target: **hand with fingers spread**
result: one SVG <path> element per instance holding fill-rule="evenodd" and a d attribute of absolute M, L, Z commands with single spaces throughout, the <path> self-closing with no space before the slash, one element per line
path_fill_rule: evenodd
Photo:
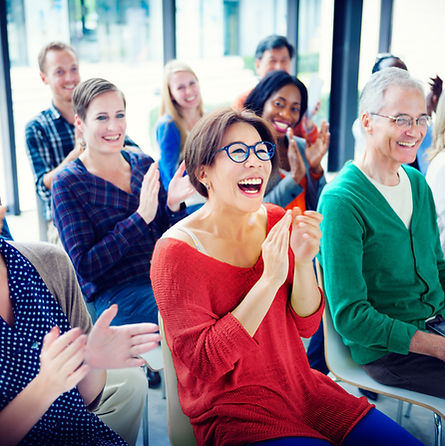
<path fill-rule="evenodd" d="M 306 146 L 305 155 L 310 167 L 312 173 L 317 174 L 322 174 L 323 170 L 320 164 L 323 157 L 326 153 L 329 147 L 330 138 L 329 127 L 327 122 L 323 120 L 319 133 L 318 137 L 315 142 L 311 144 L 307 142 Z"/>
<path fill-rule="evenodd" d="M 289 264 L 288 260 L 289 238 L 289 229 L 292 219 L 291 211 L 287 211 L 285 214 L 270 231 L 262 245 L 262 254 L 264 265 L 264 270 L 263 275 L 269 278 L 272 278 L 275 285 L 279 288 L 284 282 L 288 274 Z"/>
<path fill-rule="evenodd" d="M 36 378 L 36 381 L 40 382 L 55 399 L 63 393 L 70 390 L 74 387 L 87 375 L 89 368 L 84 362 L 86 350 L 87 336 L 82 334 L 81 328 L 74 328 L 61 335 L 58 327 L 53 327 L 44 337 L 40 358 L 41 363 L 39 373 Z"/>
<path fill-rule="evenodd" d="M 139 205 L 137 212 L 144 220 L 148 224 L 153 221 L 158 210 L 158 197 L 160 185 L 158 163 L 154 161 L 150 166 L 142 182 L 139 200 Z"/>
<path fill-rule="evenodd" d="M 136 367 L 140 366 L 144 364 L 144 360 L 136 357 L 157 347 L 160 340 L 160 336 L 157 332 L 158 326 L 152 323 L 144 323 L 130 324 L 119 326 L 110 326 L 111 322 L 117 313 L 118 308 L 115 304 L 103 312 L 94 325 L 89 335 L 87 344 L 86 359 L 87 364 L 94 368 L 104 368 L 109 369 L 113 368 Z"/>
<path fill-rule="evenodd" d="M 179 210 L 181 202 L 185 201 L 189 197 L 196 191 L 189 180 L 189 176 L 187 175 L 184 176 L 185 168 L 185 163 L 183 160 L 169 184 L 168 191 L 167 206 L 168 204 L 169 209 L 176 213 Z"/>
<path fill-rule="evenodd" d="M 287 152 L 290 170 L 290 175 L 298 185 L 305 175 L 306 171 L 306 167 L 297 145 L 297 143 L 294 138 L 293 130 L 290 127 L 287 132 L 288 142 L 289 140 L 288 152 Z"/>
<path fill-rule="evenodd" d="M 320 224 L 322 220 L 322 215 L 315 211 L 306 211 L 302 214 L 301 210 L 297 207 L 292 209 L 292 232 L 290 238 L 290 246 L 294 255 L 295 260 L 295 264 L 311 263 L 313 259 L 319 250 L 321 235 Z"/>

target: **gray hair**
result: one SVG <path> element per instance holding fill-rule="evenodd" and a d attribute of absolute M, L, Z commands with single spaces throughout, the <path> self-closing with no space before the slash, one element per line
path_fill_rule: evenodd
<path fill-rule="evenodd" d="M 419 90 L 424 96 L 424 89 L 422 83 L 410 76 L 409 71 L 394 67 L 386 68 L 373 74 L 365 86 L 360 96 L 359 109 L 359 119 L 365 113 L 378 113 L 384 105 L 384 95 L 388 88 L 392 86 L 396 86 L 408 90 Z"/>

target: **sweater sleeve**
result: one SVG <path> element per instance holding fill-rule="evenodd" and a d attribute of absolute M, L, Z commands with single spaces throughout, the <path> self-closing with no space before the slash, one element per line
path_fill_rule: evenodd
<path fill-rule="evenodd" d="M 342 336 L 346 345 L 355 344 L 385 353 L 392 352 L 407 355 L 411 339 L 417 329 L 415 325 L 393 318 L 376 310 L 372 303 L 373 296 L 369 296 L 366 283 L 362 273 L 363 265 L 363 242 L 366 230 L 357 210 L 351 202 L 342 198 L 338 193 L 323 194 L 320 201 L 319 210 L 323 215 L 321 247 L 319 257 L 324 273 L 324 287 L 333 318 L 335 328 Z"/>
<path fill-rule="evenodd" d="M 300 138 L 295 138 L 298 148 L 303 159 L 306 167 L 306 176 L 305 174 L 307 180 L 305 192 L 305 202 L 307 210 L 316 210 L 321 192 L 326 184 L 324 173 L 320 176 L 315 176 L 311 173 L 308 161 L 307 161 L 305 153 L 306 147 L 307 142 Z"/>
<path fill-rule="evenodd" d="M 10 243 L 23 254 L 34 266 L 51 293 L 56 299 L 69 320 L 71 327 L 80 327 L 85 334 L 90 332 L 92 325 L 91 318 L 86 308 L 82 294 L 72 265 L 66 253 L 61 249 L 48 243 L 22 243 L 12 242 Z"/>
<path fill-rule="evenodd" d="M 156 138 L 160 151 L 159 169 L 160 171 L 161 180 L 165 190 L 168 190 L 168 186 L 177 168 L 179 159 L 181 144 L 181 139 L 179 130 L 175 123 L 171 118 L 163 117 L 159 121 L 156 127 Z"/>
<path fill-rule="evenodd" d="M 189 251 L 194 249 L 184 243 L 171 239 L 165 238 L 159 240 L 155 248 L 150 271 L 152 284 L 156 301 L 164 322 L 167 341 L 171 350 L 179 376 L 182 369 L 196 378 L 213 383 L 235 368 L 235 363 L 247 352 L 260 348 L 245 330 L 239 322 L 230 312 L 220 317 L 212 309 L 211 296 L 207 286 L 208 282 L 206 275 L 208 257 L 197 252 Z"/>
<path fill-rule="evenodd" d="M 269 203 L 275 204 L 284 208 L 291 202 L 299 195 L 304 191 L 301 185 L 296 183 L 290 174 L 287 174 L 281 179 L 278 174 L 277 176 L 269 180 L 270 186 L 264 198 L 264 202 Z"/>
<path fill-rule="evenodd" d="M 26 145 L 27 152 L 35 178 L 36 191 L 41 198 L 45 201 L 49 200 L 51 195 L 50 190 L 47 189 L 43 182 L 43 178 L 46 173 L 52 170 L 52 166 L 48 165 L 45 155 L 48 151 L 48 147 L 51 145 L 49 141 L 46 133 L 39 123 L 34 119 L 27 124 L 25 131 Z"/>

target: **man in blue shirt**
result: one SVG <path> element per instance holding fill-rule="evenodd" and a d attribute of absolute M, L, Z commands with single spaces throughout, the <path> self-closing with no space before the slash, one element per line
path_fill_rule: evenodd
<path fill-rule="evenodd" d="M 74 122 L 74 111 L 72 105 L 72 94 L 80 79 L 77 55 L 72 47 L 62 42 L 50 42 L 39 52 L 38 61 L 42 82 L 50 87 L 52 98 L 51 106 L 34 117 L 26 126 L 26 141 L 27 151 L 34 175 L 37 195 L 43 200 L 44 206 L 45 218 L 48 223 L 48 240 L 54 243 L 58 242 L 58 233 L 51 221 L 51 187 L 53 176 L 68 163 L 76 159 L 83 149 L 84 145 L 79 134 L 75 131 Z M 127 137 L 124 144 L 132 146 L 137 146 Z"/>

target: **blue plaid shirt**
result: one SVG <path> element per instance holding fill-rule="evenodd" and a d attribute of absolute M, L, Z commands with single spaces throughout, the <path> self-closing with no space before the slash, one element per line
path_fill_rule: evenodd
<path fill-rule="evenodd" d="M 52 187 L 53 203 L 53 218 L 62 242 L 72 261 L 77 274 L 80 286 L 87 301 L 93 301 L 95 296 L 110 287 L 131 282 L 140 279 L 146 279 L 149 284 L 150 262 L 155 243 L 170 226 L 186 216 L 185 209 L 173 214 L 166 205 L 167 197 L 162 185 L 159 194 L 158 211 L 153 221 L 148 225 L 136 211 L 139 205 L 140 190 L 143 178 L 150 165 L 154 162 L 152 158 L 142 153 L 122 151 L 123 156 L 131 166 L 131 195 L 107 181 L 90 173 L 78 158 L 70 163 L 55 176 Z"/>
<path fill-rule="evenodd" d="M 51 191 L 47 189 L 43 183 L 43 179 L 44 175 L 57 167 L 75 147 L 75 127 L 66 121 L 55 106 L 52 103 L 49 108 L 41 112 L 27 124 L 25 130 L 27 154 L 30 160 L 35 179 L 36 193 L 41 197 L 45 204 L 45 214 L 47 221 L 51 220 Z M 128 136 L 125 140 L 125 145 L 132 146 L 137 146 Z"/>

